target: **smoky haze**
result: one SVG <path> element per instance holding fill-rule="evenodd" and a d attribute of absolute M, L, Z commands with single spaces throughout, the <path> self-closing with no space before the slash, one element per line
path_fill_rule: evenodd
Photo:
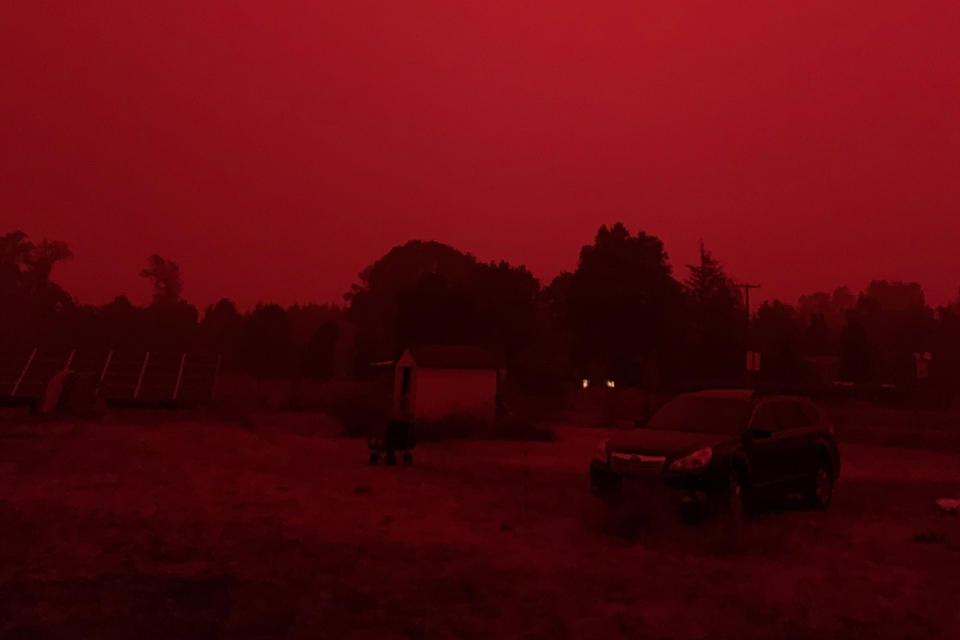
<path fill-rule="evenodd" d="M 52 2 L 13 3 L 0 19 L 0 121 L 0 227 L 68 241 L 79 259 L 58 268 L 58 279 L 82 302 L 104 303 L 121 291 L 143 305 L 151 290 L 137 275 L 145 256 L 157 251 L 176 260 L 188 275 L 184 296 L 202 307 L 225 295 L 247 309 L 259 300 L 339 302 L 363 266 L 409 238 L 436 239 L 478 256 L 526 265 L 544 283 L 575 266 L 578 249 L 602 223 L 617 219 L 662 238 L 675 267 L 695 260 L 702 237 L 736 278 L 765 284 L 756 299 L 796 297 L 843 283 L 859 290 L 875 277 L 922 282 L 932 304 L 952 299 L 957 287 L 958 144 L 960 7 L 955 2 L 903 3 L 808 2 L 793 6 L 752 1 L 730 5 L 701 2 L 659 7 L 631 2 L 487 2 L 466 8 L 442 2 L 260 3 L 161 3 L 146 11 L 134 4 L 93 0 L 75 8 Z"/>

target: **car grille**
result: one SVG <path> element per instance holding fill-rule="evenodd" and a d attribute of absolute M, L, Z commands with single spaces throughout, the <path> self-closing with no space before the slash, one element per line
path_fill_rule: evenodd
<path fill-rule="evenodd" d="M 611 453 L 610 458 L 610 467 L 612 471 L 619 473 L 626 473 L 638 475 L 657 475 L 661 473 L 665 463 L 665 457 L 661 456 L 648 456 L 639 454 L 623 453 Z"/>

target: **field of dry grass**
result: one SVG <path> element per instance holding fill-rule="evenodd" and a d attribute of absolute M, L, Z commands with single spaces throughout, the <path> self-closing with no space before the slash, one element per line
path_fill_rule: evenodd
<path fill-rule="evenodd" d="M 604 513 L 586 493 L 585 467 L 602 431 L 559 427 L 556 442 L 447 441 L 420 446 L 413 467 L 368 467 L 362 440 L 338 437 L 338 425 L 313 414 L 267 414 L 238 424 L 115 413 L 102 422 L 5 425 L 0 433 L 0 637 L 9 638 L 739 638 L 960 638 L 960 519 L 937 512 L 933 499 L 960 493 L 960 454 L 850 444 L 844 447 L 845 465 L 835 504 L 826 514 L 789 508 L 763 514 L 736 533 L 717 525 L 689 527 L 661 517 L 625 528 L 620 518 Z"/>

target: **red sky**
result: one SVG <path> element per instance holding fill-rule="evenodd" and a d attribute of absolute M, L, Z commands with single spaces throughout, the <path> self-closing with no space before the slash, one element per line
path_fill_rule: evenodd
<path fill-rule="evenodd" d="M 154 251 L 181 263 L 188 299 L 201 306 L 226 295 L 246 306 L 258 301 L 338 301 L 362 267 L 407 238 L 438 239 L 480 257 L 526 264 L 543 282 L 574 266 L 578 251 L 601 223 L 619 220 L 663 237 L 677 271 L 694 257 L 701 236 L 736 277 L 764 284 L 763 295 L 793 300 L 802 293 L 846 283 L 858 289 L 875 277 L 919 280 L 935 304 L 955 295 L 960 281 L 960 3 L 955 1 L 652 2 L 448 0 L 159 2 L 30 0 L 0 7 L 0 231 L 22 228 L 33 236 L 67 240 L 77 258 L 54 275 L 84 302 L 102 302 L 123 291 L 142 303 L 150 292 L 137 273 Z"/>

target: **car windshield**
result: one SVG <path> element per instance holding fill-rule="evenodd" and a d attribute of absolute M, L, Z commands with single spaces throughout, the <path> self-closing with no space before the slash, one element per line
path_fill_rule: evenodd
<path fill-rule="evenodd" d="M 644 427 L 651 429 L 732 435 L 738 435 L 744 432 L 750 415 L 751 403 L 748 399 L 742 398 L 716 397 L 693 395 L 678 396 L 664 405 L 648 422 Z"/>

